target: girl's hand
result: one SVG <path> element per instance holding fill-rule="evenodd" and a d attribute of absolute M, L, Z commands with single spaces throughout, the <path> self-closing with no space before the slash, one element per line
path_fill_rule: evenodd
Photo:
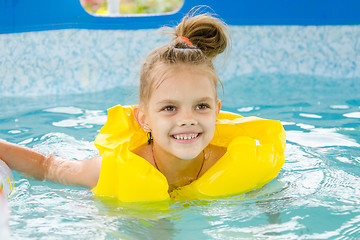
<path fill-rule="evenodd" d="M 8 142 L 4 140 L 0 139 L 0 157 L 10 168 L 14 170 L 35 178 L 39 180 L 48 180 L 65 185 L 82 186 L 90 188 L 96 186 L 100 173 L 101 162 L 102 158 L 98 156 L 83 160 L 73 160 L 57 157 L 53 155 L 46 155 L 24 146 Z"/>

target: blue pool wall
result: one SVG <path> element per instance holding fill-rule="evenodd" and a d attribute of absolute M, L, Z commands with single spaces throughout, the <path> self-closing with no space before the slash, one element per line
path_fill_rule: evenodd
<path fill-rule="evenodd" d="M 210 7 L 206 11 L 214 12 L 228 24 L 232 35 L 232 48 L 228 57 L 221 56 L 217 59 L 218 73 L 223 81 L 243 76 L 255 76 L 259 74 L 296 74 L 313 75 L 343 79 L 360 77 L 360 13 L 360 1 L 354 0 L 341 1 L 277 0 L 272 1 L 264 0 L 243 1 L 185 0 L 184 5 L 176 12 L 164 14 L 110 17 L 95 16 L 87 13 L 77 0 L 50 1 L 38 0 L 20 0 L 14 1 L 0 0 L 0 96 L 33 96 L 51 94 L 66 94 L 99 91 L 122 85 L 137 85 L 140 65 L 149 51 L 169 41 L 169 36 L 159 33 L 158 28 L 165 25 L 173 26 L 194 6 L 205 4 Z"/>
<path fill-rule="evenodd" d="M 249 1 L 239 0 L 185 0 L 183 5 L 177 12 L 166 14 L 143 15 L 115 17 L 97 17 L 87 13 L 82 7 L 79 0 L 63 0 L 59 1 L 39 0 L 0 0 L 0 33 L 7 33 L 71 28 L 84 29 L 123 29 L 128 30 L 158 28 L 165 24 L 176 22 L 194 6 L 203 5 L 207 5 L 230 25 L 337 25 L 360 24 L 360 1 L 356 0 L 272 0 L 253 0 Z"/>

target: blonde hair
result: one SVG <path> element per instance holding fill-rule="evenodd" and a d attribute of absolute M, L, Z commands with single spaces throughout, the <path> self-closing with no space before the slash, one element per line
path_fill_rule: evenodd
<path fill-rule="evenodd" d="M 216 73 L 212 62 L 214 58 L 225 50 L 229 43 L 228 30 L 225 24 L 219 19 L 207 14 L 202 14 L 196 15 L 190 11 L 172 31 L 173 38 L 171 42 L 154 50 L 149 53 L 142 66 L 140 74 L 140 87 L 139 92 L 140 104 L 145 105 L 150 98 L 155 80 L 165 76 L 170 69 L 178 66 L 188 64 L 199 66 L 214 81 L 215 93 L 217 88 L 217 83 L 223 84 Z M 190 40 L 190 44 L 178 37 L 184 37 Z"/>

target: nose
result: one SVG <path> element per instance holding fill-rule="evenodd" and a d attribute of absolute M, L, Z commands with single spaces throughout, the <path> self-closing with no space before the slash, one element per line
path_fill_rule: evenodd
<path fill-rule="evenodd" d="M 189 111 L 185 111 L 179 116 L 178 126 L 184 127 L 197 125 L 198 123 L 196 119 L 194 118 L 193 114 Z"/>

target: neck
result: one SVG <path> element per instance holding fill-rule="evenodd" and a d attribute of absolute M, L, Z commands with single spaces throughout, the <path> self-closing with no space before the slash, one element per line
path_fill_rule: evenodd
<path fill-rule="evenodd" d="M 177 187 L 183 186 L 188 184 L 195 180 L 199 177 L 205 160 L 204 151 L 201 152 L 198 156 L 193 159 L 181 159 L 165 151 L 160 147 L 158 147 L 154 141 L 152 147 L 153 153 L 154 163 L 158 170 L 167 178 L 168 184 Z"/>

